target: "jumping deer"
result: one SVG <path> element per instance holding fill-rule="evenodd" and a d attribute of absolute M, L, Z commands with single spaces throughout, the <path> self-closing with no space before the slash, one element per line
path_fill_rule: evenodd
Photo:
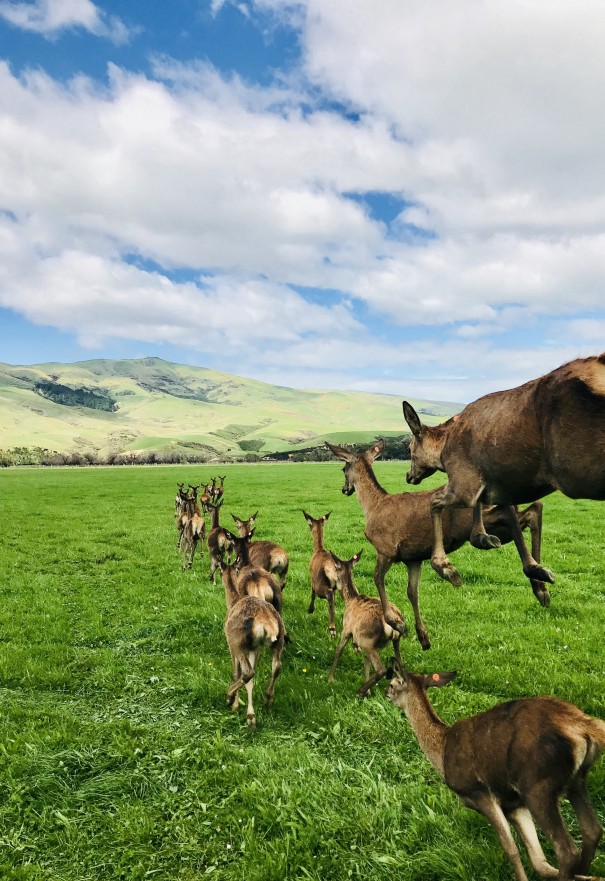
<path fill-rule="evenodd" d="M 233 663 L 233 680 L 227 690 L 227 704 L 236 712 L 240 703 L 238 690 L 245 685 L 248 694 L 247 717 L 247 724 L 251 727 L 255 726 L 256 720 L 252 698 L 254 682 L 260 654 L 263 647 L 269 648 L 272 654 L 272 667 L 271 678 L 265 694 L 265 704 L 269 706 L 273 703 L 275 682 L 281 670 L 284 644 L 284 627 L 281 617 L 271 604 L 255 596 L 241 596 L 236 586 L 236 575 L 234 567 L 221 560 L 219 564 L 226 597 L 227 612 L 224 629 Z"/>
<path fill-rule="evenodd" d="M 226 554 L 230 554 L 233 550 L 234 546 L 234 537 L 232 533 L 225 528 L 220 526 L 219 519 L 219 512 L 223 501 L 214 505 L 210 503 L 208 507 L 211 517 L 211 528 L 208 534 L 207 542 L 210 560 L 210 580 L 215 583 L 216 570 L 220 569 L 219 564 L 224 559 Z"/>
<path fill-rule="evenodd" d="M 261 540 L 251 542 L 249 549 L 249 556 L 251 565 L 263 568 L 275 574 L 280 582 L 281 589 L 284 590 L 289 564 L 289 558 L 283 547 L 273 542 Z M 245 521 L 231 514 L 237 526 L 238 536 L 243 537 L 249 534 L 254 526 L 258 515 L 258 511 Z"/>
<path fill-rule="evenodd" d="M 204 555 L 205 522 L 197 502 L 199 485 L 191 488 L 191 492 L 186 497 L 182 516 L 184 524 L 179 539 L 183 549 L 182 562 L 182 569 L 192 568 L 195 554 L 198 545 L 201 541 L 200 556 Z M 189 554 L 189 559 L 187 564 L 187 554 Z"/>
<path fill-rule="evenodd" d="M 405 712 L 422 750 L 448 786 L 457 794 L 465 805 L 484 815 L 492 825 L 514 870 L 517 881 L 528 881 L 509 823 L 513 824 L 526 847 L 533 868 L 540 877 L 569 881 L 587 876 L 602 834 L 602 828 L 590 801 L 586 785 L 587 772 L 605 748 L 605 723 L 584 713 L 573 705 L 552 697 L 533 697 L 509 701 L 477 715 L 460 720 L 450 727 L 438 717 L 427 695 L 427 688 L 447 685 L 455 676 L 455 672 L 426 675 L 407 672 L 394 660 L 391 682 L 387 694 L 388 699 Z M 562 797 L 568 798 L 578 818 L 582 842 L 581 852 L 569 834 L 560 813 L 559 802 Z M 559 871 L 548 863 L 538 839 L 535 823 L 553 843 Z"/>
<path fill-rule="evenodd" d="M 430 559 L 432 546 L 431 503 L 436 491 L 388 494 L 379 483 L 372 467 L 375 460 L 384 450 L 384 441 L 380 439 L 362 453 L 353 453 L 344 447 L 326 443 L 334 455 L 345 461 L 343 494 L 349 496 L 356 492 L 366 521 L 365 535 L 377 551 L 374 580 L 380 596 L 386 620 L 393 628 L 400 626 L 391 614 L 385 586 L 385 577 L 392 565 L 398 562 L 404 563 L 408 570 L 407 595 L 413 609 L 417 637 L 423 649 L 430 649 L 430 641 L 419 607 L 419 585 L 423 560 Z M 532 551 L 536 559 L 540 560 L 542 527 L 542 501 L 537 501 L 521 512 L 514 513 L 520 529 L 511 529 L 507 512 L 497 506 L 485 510 L 485 518 L 491 529 L 499 536 L 502 543 L 518 542 L 518 533 L 527 528 L 531 529 Z M 452 552 L 469 540 L 472 526 L 472 512 L 467 509 L 456 509 L 446 518 L 444 537 L 448 550 Z M 549 606 L 550 594 L 543 582 L 533 579 L 531 583 L 534 594 L 542 606 Z"/>
<path fill-rule="evenodd" d="M 336 587 L 336 566 L 332 553 L 324 547 L 323 538 L 323 526 L 330 516 L 329 512 L 316 520 L 303 510 L 303 514 L 310 528 L 313 541 L 313 553 L 310 559 L 311 597 L 308 613 L 312 614 L 315 609 L 315 598 L 327 599 L 329 619 L 329 632 L 331 639 L 336 637 L 334 594 Z"/>
<path fill-rule="evenodd" d="M 401 662 L 399 645 L 400 637 L 399 629 L 389 625 L 385 619 L 380 599 L 360 594 L 354 584 L 351 572 L 361 556 L 361 551 L 348 560 L 342 560 L 333 555 L 336 574 L 336 587 L 342 594 L 345 604 L 345 608 L 341 638 L 336 650 L 334 660 L 328 678 L 329 682 L 333 681 L 340 657 L 348 641 L 352 640 L 354 646 L 364 654 L 365 681 L 359 689 L 358 694 L 363 697 L 370 694 L 373 684 L 384 675 L 385 668 L 378 651 L 392 642 L 396 658 Z M 391 612 L 403 627 L 403 618 L 399 609 L 395 606 L 391 606 Z M 370 678 L 372 666 L 376 674 Z"/>
<path fill-rule="evenodd" d="M 539 499 L 556 490 L 571 498 L 605 500 L 605 358 L 604 354 L 572 361 L 539 378 L 512 389 L 489 394 L 468 405 L 461 413 L 434 428 L 423 424 L 409 402 L 403 402 L 404 415 L 413 435 L 410 447 L 412 464 L 406 478 L 409 483 L 416 484 L 437 470 L 447 472 L 449 482 L 434 494 L 431 506 L 433 525 L 433 546 L 431 565 L 444 578 L 458 585 L 461 581 L 460 575 L 447 558 L 443 536 L 443 511 L 463 507 L 474 508 L 474 521 L 470 540 L 474 547 L 487 549 L 499 546 L 498 537 L 487 534 L 482 517 L 482 504 L 511 506 Z M 529 578 L 552 582 L 554 577 L 527 553 L 522 569 Z"/>

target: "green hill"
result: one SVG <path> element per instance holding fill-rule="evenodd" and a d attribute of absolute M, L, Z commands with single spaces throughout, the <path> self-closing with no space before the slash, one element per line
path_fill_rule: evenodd
<path fill-rule="evenodd" d="M 133 360 L 91 360 L 71 364 L 51 363 L 26 366 L 0 365 L 0 449 L 40 447 L 64 453 L 75 450 L 101 455 L 129 451 L 196 451 L 207 456 L 242 455 L 249 452 L 259 455 L 314 446 L 328 439 L 340 442 L 370 441 L 377 435 L 403 435 L 406 431 L 400 397 L 347 391 L 300 390 L 274 385 L 211 370 L 171 363 L 156 357 Z M 438 423 L 462 408 L 454 403 L 412 400 L 427 423 Z"/>

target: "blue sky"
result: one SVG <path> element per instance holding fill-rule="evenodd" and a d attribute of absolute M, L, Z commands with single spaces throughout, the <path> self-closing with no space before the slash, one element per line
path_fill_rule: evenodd
<path fill-rule="evenodd" d="M 0 0 L 0 361 L 16 364 L 154 355 L 298 387 L 350 388 L 462 402 L 527 380 L 573 358 L 605 349 L 605 121 L 599 105 L 605 84 L 605 8 L 596 0 L 502 4 L 495 1 L 330 0 L 171 1 Z"/>

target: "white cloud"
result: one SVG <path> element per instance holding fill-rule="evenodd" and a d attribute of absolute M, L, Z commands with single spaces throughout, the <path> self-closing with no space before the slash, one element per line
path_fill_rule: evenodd
<path fill-rule="evenodd" d="M 187 345 L 187 319 L 191 317 L 208 350 L 238 352 L 237 369 L 306 385 L 305 370 L 320 383 L 392 388 L 405 373 L 419 395 L 465 400 L 477 392 L 513 385 L 601 344 L 605 282 L 605 120 L 598 104 L 605 87 L 605 7 L 595 0 L 538 2 L 370 0 L 295 3 L 259 0 L 247 7 L 289 16 L 303 29 L 304 65 L 287 83 L 261 88 L 219 74 L 208 65 L 155 58 L 149 77 L 112 68 L 107 88 L 81 78 L 62 86 L 40 72 L 17 77 L 0 64 L 0 203 L 15 217 L 0 230 L 0 244 L 11 256 L 0 270 L 0 300 L 37 320 L 70 329 L 88 341 L 119 337 Z M 48 3 L 0 3 L 0 13 L 16 24 L 50 34 L 72 25 L 97 33 L 110 23 L 90 0 Z M 406 202 L 400 216 L 389 228 L 374 219 L 357 194 L 392 193 Z M 294 292 L 293 286 L 329 289 L 335 306 L 316 306 Z M 184 267 L 213 279 L 206 284 L 175 284 L 167 275 Z M 423 343 L 398 345 L 395 328 L 418 328 Z M 539 330 L 530 346 L 510 343 L 530 323 Z M 345 304 L 351 300 L 374 327 L 364 333 Z M 133 253 L 159 268 L 153 273 L 130 264 Z M 325 97 L 338 99 L 359 112 L 346 116 Z M 379 363 L 388 373 L 363 381 Z M 305 75 L 315 88 L 305 92 Z"/>
<path fill-rule="evenodd" d="M 14 0 L 1 0 L 0 5 L 0 17 L 19 28 L 37 33 L 51 39 L 57 37 L 63 30 L 82 29 L 98 36 L 109 38 L 112 42 L 119 44 L 127 42 L 130 35 L 128 29 L 119 18 L 105 14 L 92 0 L 32 0 L 32 2 L 14 2 Z"/>

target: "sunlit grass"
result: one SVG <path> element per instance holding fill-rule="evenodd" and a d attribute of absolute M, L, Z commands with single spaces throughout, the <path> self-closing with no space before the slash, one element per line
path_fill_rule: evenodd
<path fill-rule="evenodd" d="M 204 482 L 216 472 L 207 467 L 115 469 L 9 470 L 0 473 L 3 516 L 0 549 L 0 842 L 0 878 L 53 881 L 96 879 L 238 879 L 256 881 L 302 878 L 499 881 L 513 876 L 488 823 L 464 808 L 443 785 L 422 754 L 404 718 L 379 694 L 362 703 L 354 694 L 363 677 L 362 658 L 346 650 L 333 685 L 325 681 L 335 646 L 328 636 L 325 602 L 308 616 L 311 539 L 301 508 L 316 516 L 333 510 L 326 529 L 326 544 L 342 557 L 366 549 L 356 573 L 359 588 L 373 594 L 374 552 L 363 536 L 363 518 L 356 498 L 343 497 L 340 465 L 226 466 L 224 525 L 259 510 L 256 536 L 280 541 L 292 557 L 283 611 L 291 636 L 273 707 L 266 710 L 257 687 L 257 730 L 253 732 L 224 705 L 231 665 L 223 633 L 224 599 L 221 587 L 209 584 L 207 555 L 182 574 L 172 513 L 176 481 Z M 466 582 L 456 590 L 424 567 L 420 601 L 433 646 L 426 654 L 411 636 L 402 651 L 410 669 L 460 671 L 457 682 L 434 696 L 439 713 L 449 722 L 515 696 L 552 692 L 605 719 L 603 627 L 605 620 L 602 506 L 552 497 L 545 500 L 544 563 L 557 573 L 550 610 L 538 606 L 511 547 L 487 553 L 464 547 L 453 557 Z M 395 566 L 386 578 L 390 595 L 411 620 L 405 594 L 405 568 Z M 402 464 L 377 462 L 377 475 L 390 492 L 404 488 Z M 590 787 L 599 815 L 605 820 L 605 762 L 591 773 Z M 605 875 L 605 850 L 601 848 L 593 869 Z M 259 678 L 264 684 L 269 670 L 265 661 Z"/>

